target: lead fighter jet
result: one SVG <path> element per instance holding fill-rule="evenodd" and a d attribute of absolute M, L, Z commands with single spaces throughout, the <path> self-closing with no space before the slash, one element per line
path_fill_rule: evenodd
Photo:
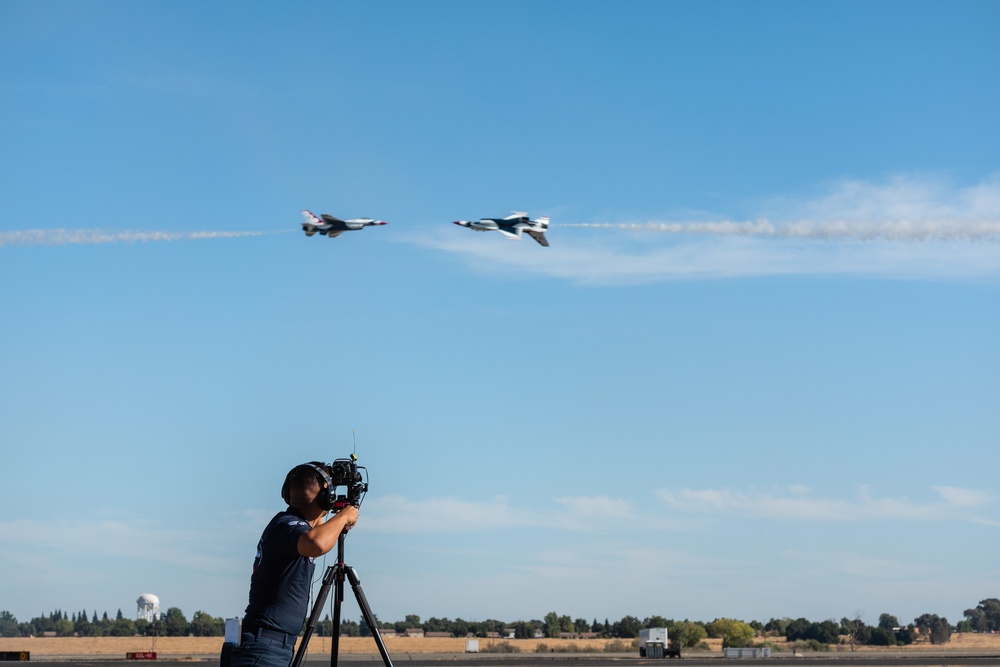
<path fill-rule="evenodd" d="M 345 231 L 353 231 L 362 229 L 367 226 L 386 225 L 386 222 L 369 218 L 359 218 L 347 220 L 342 220 L 327 214 L 322 214 L 322 220 L 306 209 L 301 212 L 305 221 L 301 224 L 306 236 L 312 236 L 317 233 L 333 238 L 338 236 Z"/>
<path fill-rule="evenodd" d="M 531 220 L 525 212 L 516 212 L 504 218 L 483 218 L 477 221 L 455 221 L 454 224 L 472 229 L 476 231 L 500 231 L 506 238 L 520 240 L 524 231 L 541 245 L 548 248 L 549 244 L 545 236 L 549 223 L 549 217 L 540 217 L 536 220 Z"/>

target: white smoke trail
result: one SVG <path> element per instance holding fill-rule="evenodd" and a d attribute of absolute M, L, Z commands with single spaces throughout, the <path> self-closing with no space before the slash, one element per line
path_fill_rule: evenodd
<path fill-rule="evenodd" d="M 54 246 L 67 245 L 174 241 L 248 237 L 269 234 L 278 232 L 232 231 L 207 231 L 185 232 L 150 231 L 109 231 L 98 229 L 61 229 L 40 229 L 0 232 L 0 247 L 18 245 L 43 246 Z"/>
<path fill-rule="evenodd" d="M 557 225 L 563 227 L 619 229 L 647 232 L 728 237 L 760 237 L 810 239 L 851 239 L 867 241 L 1000 241 L 1000 220 L 959 221 L 949 220 L 897 220 L 881 222 L 847 221 L 802 221 L 777 224 L 764 219 L 753 221 L 673 222 L 621 223 L 568 223 Z"/>

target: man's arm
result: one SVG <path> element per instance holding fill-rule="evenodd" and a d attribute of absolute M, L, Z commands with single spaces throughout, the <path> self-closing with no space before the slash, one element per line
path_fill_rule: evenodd
<path fill-rule="evenodd" d="M 358 518 L 358 510 L 353 505 L 348 505 L 322 523 L 301 534 L 298 540 L 297 548 L 300 555 L 314 558 L 322 555 L 332 550 L 336 545 L 341 533 L 353 527 Z"/>

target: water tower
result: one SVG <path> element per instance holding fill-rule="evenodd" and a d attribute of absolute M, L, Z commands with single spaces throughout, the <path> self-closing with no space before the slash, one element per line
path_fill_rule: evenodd
<path fill-rule="evenodd" d="M 137 612 L 137 619 L 143 619 L 151 622 L 160 618 L 160 602 L 158 596 L 148 593 L 144 593 L 138 598 L 137 603 L 138 607 Z"/>

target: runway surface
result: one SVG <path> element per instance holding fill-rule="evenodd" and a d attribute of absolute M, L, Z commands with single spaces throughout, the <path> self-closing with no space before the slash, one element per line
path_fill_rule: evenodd
<path fill-rule="evenodd" d="M 902 657 L 852 654 L 832 656 L 783 656 L 760 659 L 727 659 L 711 656 L 691 658 L 651 660 L 634 657 L 516 655 L 512 654 L 497 656 L 451 654 L 429 657 L 413 654 L 390 656 L 394 666 L 405 667 L 684 667 L 735 667 L 751 665 L 782 667 L 988 667 L 1000 667 L 1000 656 L 952 655 L 944 654 Z M 122 659 L 53 659 L 34 662 L 45 662 L 47 667 L 108 667 L 108 663 L 136 663 Z M 146 661 L 157 667 L 215 667 L 218 663 L 214 658 L 199 659 Z M 338 661 L 338 667 L 371 667 L 382 664 L 381 657 L 375 655 L 362 658 L 354 656 L 342 658 Z M 303 660 L 303 667 L 327 667 L 330 663 L 329 658 Z"/>

